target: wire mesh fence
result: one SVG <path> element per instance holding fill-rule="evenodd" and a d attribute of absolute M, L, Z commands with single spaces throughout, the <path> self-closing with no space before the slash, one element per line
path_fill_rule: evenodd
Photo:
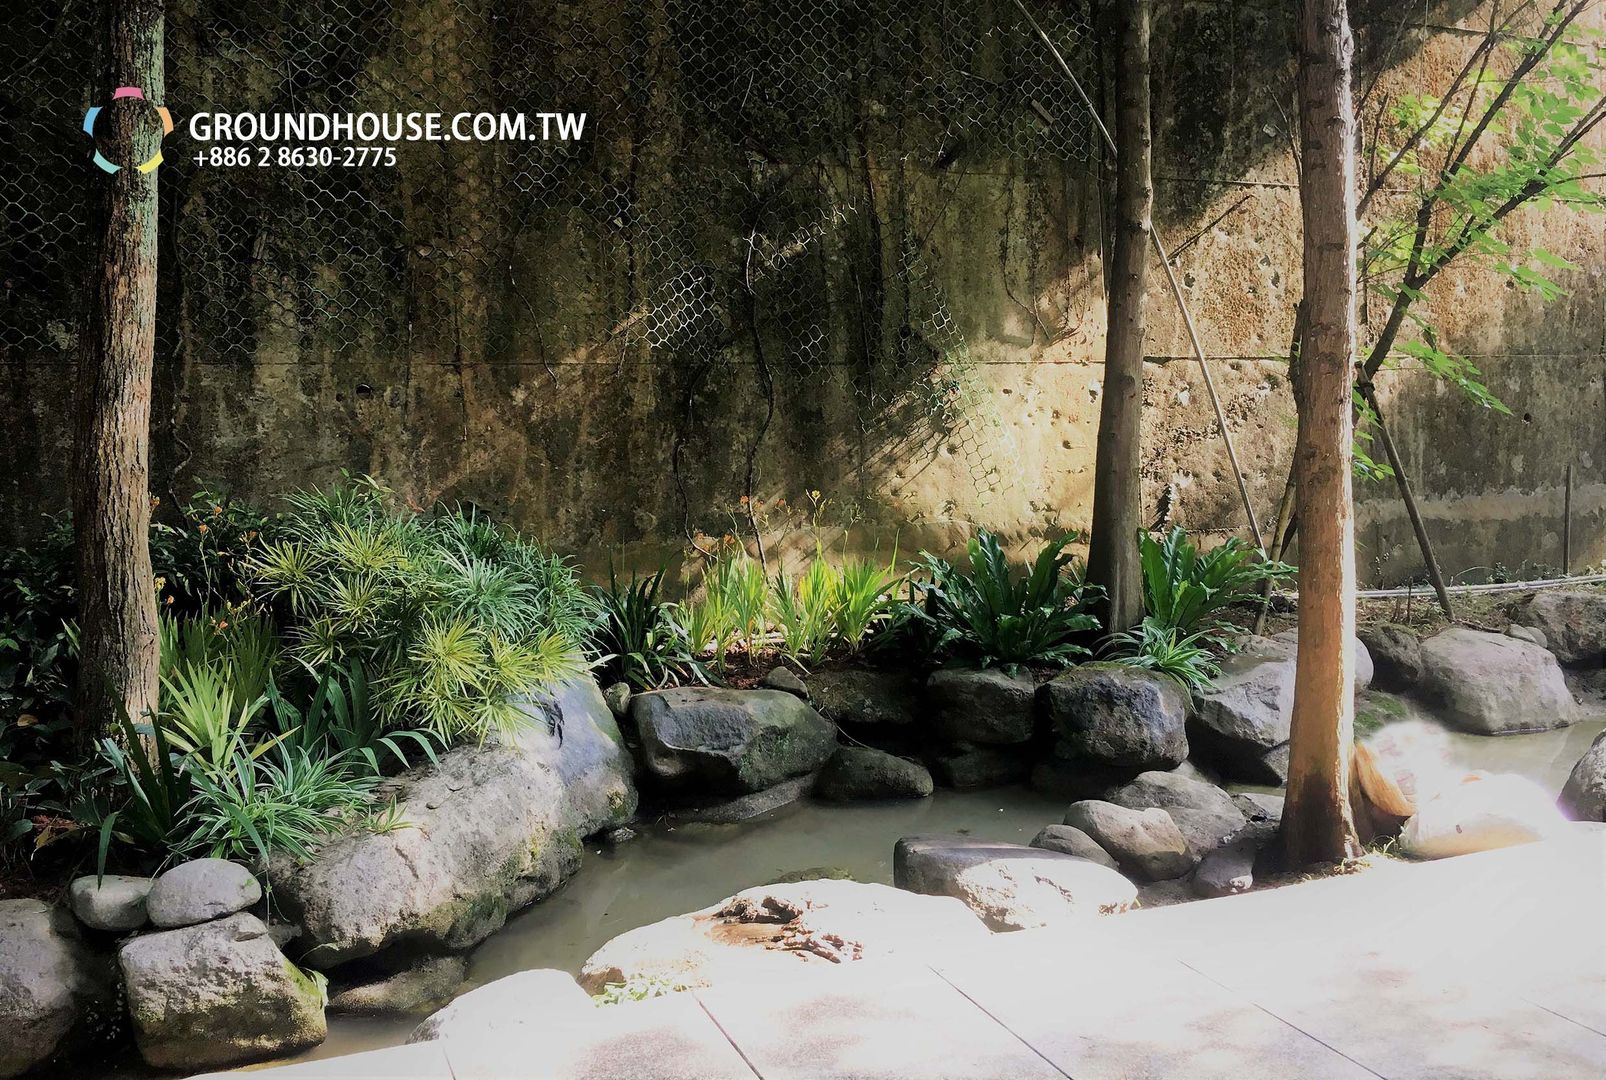
<path fill-rule="evenodd" d="M 668 365 L 706 380 L 751 380 L 768 396 L 815 384 L 829 367 L 848 366 L 861 425 L 920 417 L 958 449 L 978 487 L 995 488 L 1010 470 L 1008 442 L 977 390 L 967 342 L 940 284 L 940 223 L 877 184 L 887 170 L 930 178 L 1007 161 L 1012 168 L 1056 169 L 1084 161 L 1096 149 L 1085 111 L 1012 5 L 878 0 L 379 0 L 305 0 L 241 4 L 225 0 L 169 0 L 166 27 L 166 93 L 181 133 L 162 170 L 160 349 L 190 365 L 243 365 L 379 353 L 438 363 Z M 93 148 L 79 127 L 85 109 L 102 94 L 98 0 L 66 0 L 0 16 L 0 60 L 13 75 L 0 90 L 0 144 L 18 167 L 0 171 L 0 363 L 69 364 L 75 354 L 92 238 Z M 264 114 L 481 110 L 533 114 L 554 109 L 587 115 L 583 139 L 399 144 L 394 167 L 198 167 L 174 156 L 186 117 L 202 108 Z M 1094 63 L 1085 0 L 1035 5 L 1037 15 L 1073 66 Z"/>

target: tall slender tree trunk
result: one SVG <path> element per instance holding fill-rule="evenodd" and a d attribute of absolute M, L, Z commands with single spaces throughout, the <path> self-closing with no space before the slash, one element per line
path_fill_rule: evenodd
<path fill-rule="evenodd" d="M 155 711 L 158 673 L 157 609 L 150 557 L 149 429 L 154 360 L 157 247 L 157 169 L 142 173 L 133 166 L 155 155 L 163 129 L 152 105 L 163 103 L 163 0 L 111 0 L 107 8 L 108 76 L 99 100 L 107 105 L 96 123 L 96 134 L 109 159 L 123 166 L 115 174 L 94 176 L 101 189 L 101 248 L 91 287 L 89 320 L 77 375 L 73 488 L 81 642 L 77 727 L 81 742 L 100 734 L 122 709 L 135 720 Z M 110 97 L 120 87 L 140 87 L 146 99 Z"/>
<path fill-rule="evenodd" d="M 1351 391 L 1356 343 L 1356 255 L 1354 121 L 1351 88 L 1352 41 L 1345 0 L 1302 0 L 1300 8 L 1298 86 L 1301 138 L 1301 197 L 1304 229 L 1303 278 L 1307 325 L 1294 379 L 1297 404 L 1296 483 L 1300 529 L 1300 619 L 1287 796 L 1281 830 L 1285 860 L 1292 866 L 1345 859 L 1359 851 L 1348 795 L 1353 722 L 1355 566 L 1351 460 L 1353 428 Z"/>
<path fill-rule="evenodd" d="M 1117 0 L 1115 7 L 1118 48 L 1116 67 L 1116 229 L 1108 288 L 1108 326 L 1095 472 L 1093 513 L 1088 570 L 1089 580 L 1105 590 L 1105 626 L 1112 631 L 1126 630 L 1140 622 L 1144 614 L 1137 534 L 1142 525 L 1140 459 L 1147 258 L 1152 227 L 1151 142 L 1149 67 L 1150 0 Z"/>

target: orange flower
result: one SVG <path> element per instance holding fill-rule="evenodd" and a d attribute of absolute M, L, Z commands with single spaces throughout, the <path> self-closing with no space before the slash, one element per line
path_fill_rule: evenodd
<path fill-rule="evenodd" d="M 749 504 L 749 496 L 745 495 L 741 496 L 739 501 L 741 505 L 745 506 Z"/>
<path fill-rule="evenodd" d="M 168 595 L 163 602 L 167 605 L 172 605 L 174 602 L 174 598 L 172 595 Z"/>
<path fill-rule="evenodd" d="M 214 505 L 212 512 L 214 516 L 220 515 L 223 511 L 222 505 Z"/>
<path fill-rule="evenodd" d="M 208 532 L 208 526 L 204 523 L 200 523 L 197 527 L 198 532 L 204 534 Z"/>

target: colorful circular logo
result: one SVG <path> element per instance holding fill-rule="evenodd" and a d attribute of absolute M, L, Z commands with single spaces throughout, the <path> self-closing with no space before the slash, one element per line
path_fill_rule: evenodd
<path fill-rule="evenodd" d="M 83 130 L 93 140 L 95 122 L 103 106 L 96 105 L 87 109 L 83 123 Z M 113 100 L 128 98 L 148 100 L 140 87 L 118 87 L 112 96 Z M 155 169 L 164 160 L 159 146 L 156 153 L 146 161 L 135 166 L 136 172 L 147 173 Z M 109 174 L 117 173 L 122 167 L 104 157 L 97 148 L 93 160 L 98 167 Z M 153 105 L 163 123 L 163 136 L 172 133 L 174 126 L 170 113 L 165 106 Z"/>

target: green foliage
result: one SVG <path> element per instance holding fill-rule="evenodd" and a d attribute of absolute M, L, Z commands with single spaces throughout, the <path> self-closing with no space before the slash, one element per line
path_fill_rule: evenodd
<path fill-rule="evenodd" d="M 349 768 L 344 754 L 317 754 L 304 747 L 280 747 L 272 754 L 256 758 L 238 750 L 227 765 L 202 767 L 193 771 L 196 793 L 186 806 L 188 835 L 182 851 L 265 865 L 272 854 L 279 851 L 304 860 L 346 815 L 362 806 L 378 779 L 374 776 Z"/>
<path fill-rule="evenodd" d="M 664 568 L 644 579 L 633 575 L 623 585 L 611 569 L 609 587 L 597 591 L 604 617 L 597 641 L 603 656 L 601 663 L 609 678 L 625 681 L 636 689 L 655 689 L 689 679 L 706 681 L 701 665 L 689 646 L 683 628 L 676 623 L 674 606 L 663 598 Z"/>
<path fill-rule="evenodd" d="M 1137 630 L 1112 635 L 1109 641 L 1112 661 L 1128 666 L 1154 671 L 1171 677 L 1191 692 L 1201 692 L 1208 689 L 1212 680 L 1220 675 L 1220 669 L 1213 661 L 1208 630 L 1185 634 L 1177 628 L 1163 625 L 1150 618 L 1145 618 Z"/>
<path fill-rule="evenodd" d="M 871 634 L 890 620 L 897 590 L 904 579 L 896 570 L 897 557 L 895 553 L 885 567 L 866 559 L 852 557 L 845 559 L 837 576 L 835 627 L 836 635 L 851 655 L 863 650 Z"/>
<path fill-rule="evenodd" d="M 752 652 L 767 633 L 770 604 L 770 584 L 760 563 L 739 548 L 719 555 L 706 569 L 703 580 L 706 595 L 718 596 L 732 623 L 735 633 L 745 645 L 747 651 Z"/>
<path fill-rule="evenodd" d="M 312 667 L 360 662 L 371 677 L 372 706 L 385 727 L 427 727 L 443 742 L 482 738 L 491 732 L 508 732 L 525 722 L 518 701 L 584 669 L 582 659 L 599 612 L 568 563 L 471 510 L 444 510 L 425 518 L 397 506 L 388 490 L 369 477 L 330 489 L 299 492 L 287 497 L 277 540 L 267 544 L 247 563 L 257 588 L 287 618 L 291 655 Z"/>
<path fill-rule="evenodd" d="M 249 589 L 245 571 L 250 557 L 273 537 L 274 523 L 261 509 L 203 486 L 178 509 L 177 522 L 152 521 L 150 540 L 152 568 L 164 608 L 182 614 L 201 614 L 229 609 L 248 601 Z"/>
<path fill-rule="evenodd" d="M 70 701 L 76 670 L 73 625 L 76 609 L 71 523 L 63 517 L 49 519 L 38 541 L 0 550 L 0 758 L 34 760 L 48 756 L 67 727 L 64 714 Z"/>
<path fill-rule="evenodd" d="M 422 757 L 436 763 L 441 743 L 436 735 L 428 729 L 386 729 L 369 706 L 367 681 L 360 661 L 345 667 L 330 668 L 316 678 L 316 688 L 305 709 L 298 706 L 271 683 L 267 691 L 267 705 L 286 749 L 342 756 L 353 768 L 359 760 L 369 775 L 384 776 L 388 770 L 406 768 Z"/>
<path fill-rule="evenodd" d="M 824 558 L 816 557 L 800 577 L 793 580 L 783 571 L 777 574 L 773 582 L 772 611 L 784 654 L 801 664 L 812 664 L 821 660 L 832 643 L 837 624 L 839 576 Z"/>
<path fill-rule="evenodd" d="M 708 654 L 716 668 L 723 668 L 726 653 L 738 636 L 738 616 L 723 596 L 710 590 L 700 600 L 683 602 L 675 607 L 674 620 L 691 656 L 699 659 Z"/>
<path fill-rule="evenodd" d="M 599 1007 L 639 1001 L 688 990 L 686 985 L 658 975 L 634 975 L 621 982 L 609 983 L 593 996 L 593 1003 Z"/>
<path fill-rule="evenodd" d="M 1014 573 L 996 537 L 983 528 L 967 544 L 968 571 L 923 551 L 919 563 L 930 579 L 920 587 L 920 601 L 904 606 L 905 626 L 920 625 L 932 657 L 949 654 L 983 665 L 1036 663 L 1064 665 L 1089 651 L 1077 641 L 1098 626 L 1097 620 L 1085 611 L 1086 589 L 1080 565 L 1063 550 L 1077 538 L 1072 533 L 1047 543 L 1022 576 Z"/>
<path fill-rule="evenodd" d="M 1235 537 L 1202 554 L 1181 528 L 1176 526 L 1159 541 L 1145 531 L 1138 536 L 1143 577 L 1145 610 L 1158 628 L 1178 631 L 1185 636 L 1214 628 L 1214 616 L 1227 607 L 1256 598 L 1261 582 L 1286 577 L 1294 571 L 1290 566 L 1265 560 L 1252 548 Z"/>

